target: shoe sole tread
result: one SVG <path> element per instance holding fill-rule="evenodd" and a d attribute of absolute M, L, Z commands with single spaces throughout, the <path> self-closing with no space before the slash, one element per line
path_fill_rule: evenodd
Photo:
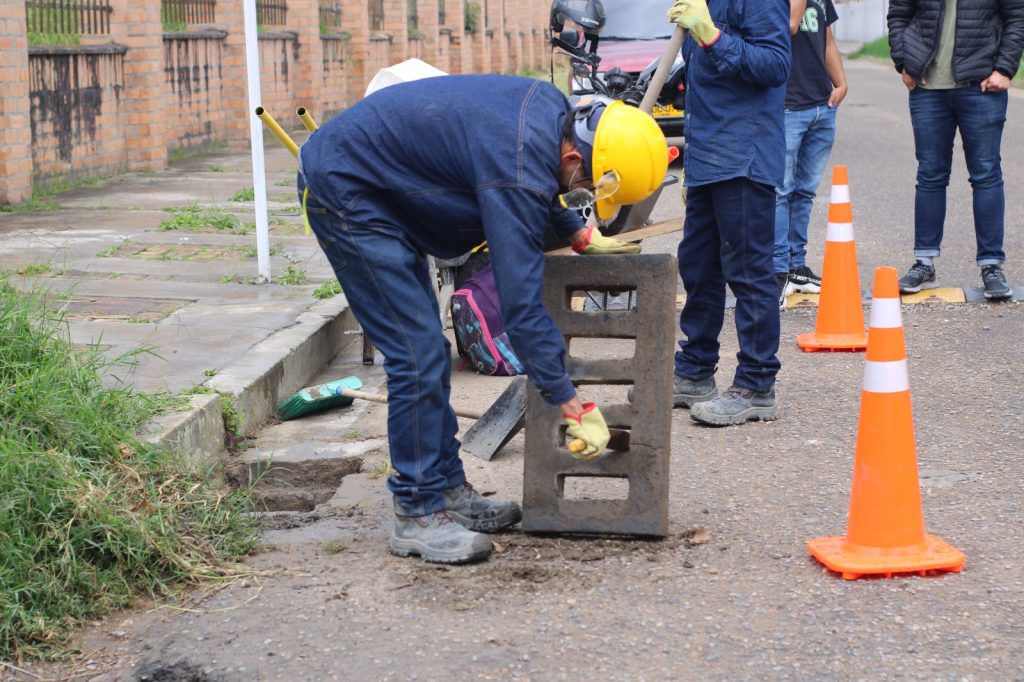
<path fill-rule="evenodd" d="M 522 517 L 521 510 L 515 508 L 507 513 L 496 517 L 492 519 L 473 519 L 450 510 L 446 512 L 458 523 L 464 527 L 472 531 L 485 533 L 500 532 L 508 529 L 520 522 Z"/>
<path fill-rule="evenodd" d="M 694 414 L 691 410 L 691 419 L 700 423 L 716 426 L 740 425 L 752 421 L 773 421 L 777 420 L 777 407 L 752 407 L 734 415 L 700 414 Z"/>
<path fill-rule="evenodd" d="M 418 541 L 401 539 L 392 537 L 389 545 L 390 553 L 400 557 L 419 556 L 425 561 L 432 563 L 453 564 L 463 564 L 483 560 L 491 554 L 492 550 L 491 546 L 474 550 L 461 554 L 453 554 L 435 553 Z"/>
<path fill-rule="evenodd" d="M 717 388 L 706 394 L 699 396 L 683 396 L 679 394 L 673 394 L 673 407 L 684 407 L 689 408 L 695 404 L 712 400 L 718 396 Z"/>

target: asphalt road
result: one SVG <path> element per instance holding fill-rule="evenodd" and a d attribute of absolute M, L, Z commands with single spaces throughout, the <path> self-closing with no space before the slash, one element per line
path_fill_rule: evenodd
<path fill-rule="evenodd" d="M 903 306 L 922 497 L 927 529 L 967 554 L 963 573 L 845 581 L 819 566 L 804 549 L 807 539 L 844 534 L 864 360 L 863 354 L 802 353 L 794 336 L 814 328 L 814 308 L 783 312 L 778 422 L 715 430 L 693 424 L 685 410 L 673 411 L 669 538 L 659 542 L 535 537 L 515 532 L 495 538 L 502 548 L 485 564 L 448 569 L 388 555 L 389 500 L 379 476 L 384 455 L 368 455 L 363 474 L 348 476 L 336 501 L 267 529 L 267 549 L 250 562 L 260 572 L 181 609 L 142 609 L 118 614 L 84 633 L 84 659 L 60 670 L 96 680 L 134 679 L 141 667 L 170 680 L 489 679 L 517 680 L 774 679 L 1024 680 L 1024 531 L 1024 433 L 1019 416 L 1023 307 L 1019 304 L 922 304 Z M 862 285 L 866 289 L 876 265 L 908 266 L 911 260 L 914 159 L 904 90 L 887 67 L 854 62 L 847 65 L 851 85 L 832 161 L 849 165 Z M 975 285 L 969 199 L 962 160 L 958 160 L 940 276 L 947 286 Z M 385 433 L 385 408 L 358 402 L 347 410 L 310 417 L 291 438 L 323 441 L 380 439 Z M 1021 95 L 1013 93 L 1004 150 L 1008 195 L 1008 268 L 1015 282 L 1024 177 Z M 523 441 L 520 435 L 491 463 L 466 457 L 468 476 L 481 490 L 518 499 L 522 489 Z M 505 380 L 455 372 L 452 401 L 469 408 L 487 405 L 503 388 Z M 815 213 L 810 258 L 820 266 L 826 209 L 822 200 Z M 723 333 L 722 376 L 730 376 L 736 345 L 731 313 Z M 655 211 L 656 221 L 679 214 L 678 195 L 670 190 Z M 358 358 L 347 358 L 326 369 L 325 377 L 360 373 Z M 678 234 L 645 241 L 647 251 L 673 251 Z M 596 346 L 593 353 L 614 357 L 615 343 Z M 252 447 L 275 441 L 270 428 Z M 696 528 L 706 531 L 705 542 L 692 543 Z"/>

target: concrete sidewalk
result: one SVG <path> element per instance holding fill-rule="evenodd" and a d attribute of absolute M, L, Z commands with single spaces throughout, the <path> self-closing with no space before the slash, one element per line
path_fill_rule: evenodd
<path fill-rule="evenodd" d="M 166 391 L 174 395 L 201 385 L 229 398 L 240 415 L 239 434 L 250 433 L 271 415 L 276 401 L 300 388 L 346 345 L 362 338 L 345 332 L 357 330 L 343 294 L 318 299 L 313 292 L 335 278 L 314 237 L 304 235 L 294 187 L 295 160 L 273 141 L 266 142 L 266 179 L 270 219 L 271 273 L 274 283 L 258 285 L 253 201 L 231 200 L 253 187 L 249 149 L 214 152 L 175 163 L 164 172 L 128 174 L 65 192 L 38 203 L 53 209 L 0 213 L 0 270 L 12 272 L 11 282 L 23 289 L 43 287 L 65 305 L 71 341 L 76 344 L 97 344 L 112 356 L 143 348 L 136 364 L 109 378 L 146 391 Z M 214 456 L 223 449 L 224 431 L 220 399 L 209 393 L 192 395 L 192 411 L 163 417 L 152 437 L 200 458 Z"/>

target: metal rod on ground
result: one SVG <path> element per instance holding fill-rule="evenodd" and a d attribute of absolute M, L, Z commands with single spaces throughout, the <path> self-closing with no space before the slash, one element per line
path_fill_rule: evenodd
<path fill-rule="evenodd" d="M 261 99 L 260 78 L 257 36 L 258 32 L 255 0 L 244 0 L 244 23 L 245 47 L 248 87 L 254 192 L 257 251 L 258 279 L 263 282 L 271 282 L 271 275 L 269 257 L 269 230 L 262 128 L 259 119 L 253 114 Z"/>
<path fill-rule="evenodd" d="M 639 107 L 643 111 L 651 113 L 658 96 L 666 80 L 668 73 L 675 61 L 686 35 L 686 30 L 677 25 L 653 75 Z"/>
<path fill-rule="evenodd" d="M 368 393 L 361 391 L 346 388 L 341 390 L 340 396 L 349 397 L 384 404 L 388 403 L 387 395 Z M 479 420 L 483 414 L 474 411 L 453 408 L 454 413 L 460 417 Z"/>

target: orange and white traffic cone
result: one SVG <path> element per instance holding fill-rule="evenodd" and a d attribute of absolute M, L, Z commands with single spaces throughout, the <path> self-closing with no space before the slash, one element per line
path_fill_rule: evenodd
<path fill-rule="evenodd" d="M 897 273 L 895 268 L 883 267 L 876 270 L 857 439 L 846 536 L 816 538 L 806 544 L 812 555 L 828 568 L 851 580 L 867 574 L 924 573 L 929 570 L 960 572 L 965 561 L 964 555 L 940 539 L 925 532 L 916 461 L 916 451 Z"/>
<path fill-rule="evenodd" d="M 859 351 L 865 349 L 867 343 L 859 279 L 847 169 L 844 165 L 836 165 L 833 172 L 821 288 L 815 331 L 798 335 L 797 340 L 799 347 L 806 351 L 832 350 L 837 351 Z"/>

